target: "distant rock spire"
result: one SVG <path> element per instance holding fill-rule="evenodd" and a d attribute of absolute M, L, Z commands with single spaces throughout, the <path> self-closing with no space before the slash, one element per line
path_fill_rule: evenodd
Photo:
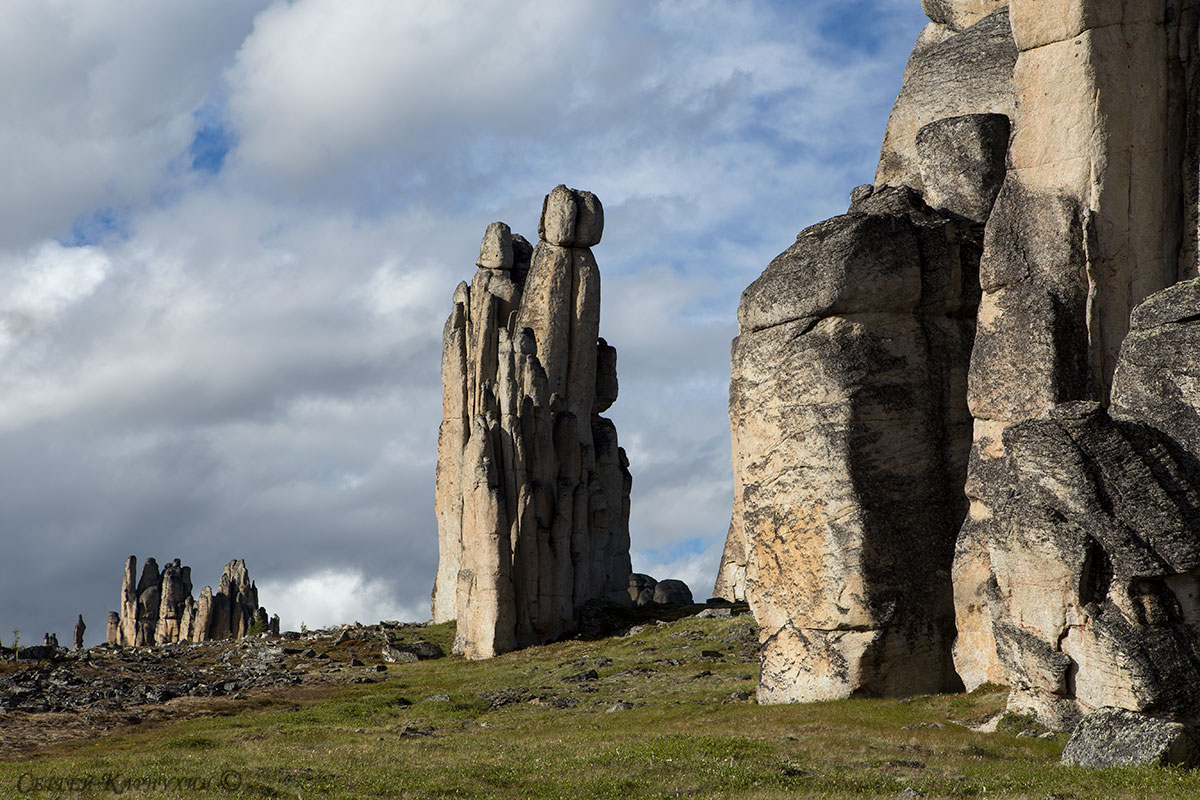
<path fill-rule="evenodd" d="M 491 223 L 484 234 L 474 279 L 457 287 L 443 339 L 443 420 L 439 434 L 436 504 L 439 533 L 439 568 L 433 595 L 434 620 L 458 619 L 457 650 L 474 659 L 524 646 L 552 640 L 573 629 L 575 610 L 592 598 L 627 603 L 630 568 L 628 522 L 631 477 L 612 422 L 600 416 L 617 398 L 616 351 L 599 337 L 601 277 L 590 247 L 601 240 L 604 210 L 594 194 L 559 185 L 544 200 L 536 248 L 503 223 Z"/>

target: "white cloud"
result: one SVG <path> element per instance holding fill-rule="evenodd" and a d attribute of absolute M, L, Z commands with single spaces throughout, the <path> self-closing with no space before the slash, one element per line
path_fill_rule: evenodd
<path fill-rule="evenodd" d="M 275 4 L 259 15 L 229 74 L 231 112 L 243 139 L 238 153 L 248 164 L 302 179 L 373 154 L 446 155 L 446 145 L 499 132 L 537 130 L 540 114 L 574 104 L 573 85 L 590 61 L 587 42 L 624 2 L 600 5 L 549 0 L 443 0 L 433 3 L 410 0 L 302 0 Z"/>
<path fill-rule="evenodd" d="M 298 630 L 303 625 L 313 629 L 358 621 L 367 624 L 388 620 L 419 621 L 428 618 L 428 610 L 396 602 L 393 595 L 395 587 L 380 578 L 367 579 L 358 571 L 325 570 L 284 582 L 269 581 L 258 584 L 260 601 L 272 614 L 277 609 L 285 609 L 286 617 L 281 615 L 282 629 Z"/>
<path fill-rule="evenodd" d="M 0 151 L 8 155 L 0 161 L 0 246 L 26 246 L 44 237 L 67 234 L 76 218 L 113 208 L 119 216 L 144 204 L 159 190 L 192 140 L 197 124 L 192 115 L 217 86 L 222 63 L 243 38 L 260 3 L 241 0 L 208 0 L 202 3 L 166 3 L 155 0 L 117 0 L 102 3 L 59 0 L 11 0 L 4 5 L 5 23 L 0 29 Z"/>
<path fill-rule="evenodd" d="M 263 601 L 291 625 L 425 615 L 437 555 L 431 493 L 440 400 L 439 337 L 455 284 L 471 277 L 483 227 L 499 218 L 532 238 L 542 195 L 559 181 L 594 190 L 605 202 L 608 227 L 596 252 L 604 279 L 602 332 L 620 352 L 621 397 L 611 411 L 632 462 L 635 567 L 689 581 L 700 600 L 711 587 L 729 514 L 728 347 L 739 293 L 804 225 L 845 208 L 848 187 L 869 179 L 888 107 L 921 12 L 914 3 L 856 0 L 854 18 L 830 3 L 635 2 L 332 0 L 188 3 L 16 1 L 0 34 L 0 147 L 21 156 L 0 162 L 0 312 L 0 480 L 11 502 L 0 505 L 0 527 L 17 533 L 0 568 L 0 615 L 24 627 L 67 630 L 80 610 L 97 623 L 113 602 L 124 556 L 183 558 L 202 579 L 236 556 L 280 599 Z M 202 119 L 226 126 L 234 146 L 218 175 L 189 174 L 185 152 Z M 113 208 L 115 230 L 88 248 L 66 247 L 72 222 Z M 29 601 L 52 579 L 73 587 L 45 605 Z M 874 35 L 871 47 L 826 43 L 831 19 L 846 42 Z"/>
<path fill-rule="evenodd" d="M 6 282 L 0 286 L 0 312 L 3 325 L 0 329 L 0 355 L 4 352 L 16 338 L 35 334 L 51 325 L 74 304 L 92 294 L 108 273 L 111 264 L 105 253 L 93 247 L 64 247 L 56 242 L 45 242 L 32 250 L 0 259 L 0 274 L 6 275 Z"/>

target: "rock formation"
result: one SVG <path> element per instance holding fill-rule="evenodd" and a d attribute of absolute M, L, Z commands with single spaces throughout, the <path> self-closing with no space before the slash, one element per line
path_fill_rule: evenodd
<path fill-rule="evenodd" d="M 232 560 L 225 566 L 215 596 L 209 586 L 203 587 L 199 603 L 193 599 L 190 567 L 181 565 L 179 558 L 169 563 L 160 571 L 156 559 L 148 558 L 136 586 L 137 558 L 131 555 L 126 563 L 121 595 L 121 612 L 109 612 L 106 641 L 124 646 L 145 646 L 187 641 L 196 642 L 245 636 L 258 622 L 258 629 L 278 633 L 278 615 L 267 619 L 266 611 L 258 605 L 257 589 L 241 559 Z"/>
<path fill-rule="evenodd" d="M 629 583 L 629 593 L 631 602 L 639 608 L 654 603 L 654 594 L 657 580 L 648 575 L 637 573 L 631 573 Z"/>
<path fill-rule="evenodd" d="M 439 433 L 436 503 L 439 537 L 439 566 L 432 599 L 434 621 L 458 620 L 455 650 L 473 659 L 554 639 L 573 629 L 576 609 L 593 598 L 627 603 L 630 570 L 628 520 L 631 477 L 612 422 L 600 416 L 617 397 L 616 351 L 599 337 L 600 277 L 590 248 L 599 242 L 603 228 L 603 207 L 593 194 L 558 186 L 545 199 L 538 228 L 540 241 L 534 248 L 502 222 L 489 225 L 483 239 L 475 277 L 456 288 L 443 342 L 443 419 Z"/>
<path fill-rule="evenodd" d="M 691 591 L 685 582 L 674 579 L 656 580 L 651 576 L 639 573 L 632 573 L 629 580 L 629 596 L 632 603 L 639 608 L 653 604 L 664 605 L 690 605 L 694 603 Z"/>
<path fill-rule="evenodd" d="M 72 641 L 73 649 L 77 651 L 83 649 L 84 645 L 84 638 L 86 627 L 82 615 L 80 614 L 75 625 L 73 632 L 73 637 Z"/>
<path fill-rule="evenodd" d="M 781 701 L 920 691 L 993 681 L 1011 684 L 1010 706 L 1059 728 L 1102 706 L 1191 719 L 1200 715 L 1200 494 L 1200 372 L 1194 356 L 1200 337 L 1197 274 L 1200 124 L 1197 0 L 1013 0 L 924 0 L 931 22 L 917 41 L 885 136 L 874 186 L 856 188 L 849 213 L 809 228 L 744 292 L 732 357 L 730 401 L 735 487 L 732 521 L 715 593 L 731 600 L 745 594 L 763 630 L 761 701 Z"/>
<path fill-rule="evenodd" d="M 955 533 L 966 511 L 961 489 L 971 437 L 970 420 L 963 397 L 977 301 L 978 229 L 973 223 L 931 210 L 912 189 L 888 187 L 859 199 L 849 213 L 809 228 L 743 293 L 731 368 L 730 415 L 741 518 L 735 527 L 743 540 L 734 546 L 747 553 L 746 592 L 762 630 L 763 666 L 758 697 L 764 701 L 821 700 L 858 694 L 939 691 L 957 684 L 948 653 L 954 634 L 949 574 Z"/>

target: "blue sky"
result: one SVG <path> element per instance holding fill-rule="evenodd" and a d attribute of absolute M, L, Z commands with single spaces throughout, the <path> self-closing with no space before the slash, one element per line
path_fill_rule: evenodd
<path fill-rule="evenodd" d="M 454 286 L 471 275 L 483 229 L 495 219 L 534 239 L 542 195 L 559 182 L 597 192 L 607 208 L 605 239 L 595 250 L 603 278 L 602 335 L 618 348 L 621 396 L 611 411 L 634 473 L 631 533 L 635 570 L 688 580 L 698 598 L 708 596 L 727 527 L 731 492 L 726 404 L 729 347 L 739 293 L 807 225 L 846 209 L 848 189 L 870 180 L 905 59 L 925 20 L 918 1 L 776 2 L 489 0 L 332 0 L 90 3 L 13 0 L 0 40 L 0 179 L 0 478 L 10 491 L 0 511 L 10 550 L 0 566 L 0 632 L 19 627 L 26 642 L 51 629 L 65 635 L 81 611 L 96 642 L 117 599 L 124 557 L 180 558 L 193 567 L 197 586 L 216 580 L 225 560 L 245 557 L 266 605 L 290 626 L 426 617 L 436 558 L 432 478 L 440 408 L 439 337 Z"/>

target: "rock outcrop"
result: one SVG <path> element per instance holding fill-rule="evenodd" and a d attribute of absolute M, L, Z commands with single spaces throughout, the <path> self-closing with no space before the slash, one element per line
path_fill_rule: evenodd
<path fill-rule="evenodd" d="M 763 663 L 758 697 L 765 702 L 823 700 L 860 694 L 940 691 L 958 685 L 948 654 L 954 633 L 949 576 L 955 534 L 966 509 L 961 490 L 972 427 L 963 397 L 977 301 L 978 229 L 970 222 L 931 210 L 911 188 L 884 188 L 856 201 L 848 214 L 806 229 L 743 294 L 732 355 L 730 401 L 734 472 L 740 479 L 741 546 L 746 551 L 746 594 L 761 628 Z"/>
<path fill-rule="evenodd" d="M 631 477 L 612 422 L 599 415 L 617 399 L 616 351 L 599 337 L 600 276 L 591 248 L 601 240 L 604 209 L 593 194 L 558 186 L 544 199 L 536 248 L 501 222 L 489 225 L 483 239 L 474 279 L 457 287 L 442 343 L 443 419 L 439 433 L 436 502 L 439 536 L 439 566 L 432 599 L 434 621 L 457 620 L 456 650 L 470 658 L 485 658 L 511 649 L 556 639 L 574 628 L 576 610 L 594 598 L 627 603 L 630 568 L 628 522 Z"/>
<path fill-rule="evenodd" d="M 855 188 L 849 213 L 809 228 L 744 292 L 732 357 L 730 403 L 735 489 L 731 527 L 714 594 L 733 600 L 744 593 L 762 629 L 761 701 L 791 701 L 1002 683 L 1011 685 L 1010 707 L 1062 728 L 1103 706 L 1188 720 L 1200 715 L 1200 458 L 1200 284 L 1196 283 L 1200 208 L 1199 1 L 924 0 L 931 22 L 917 41 L 889 124 L 873 186 Z"/>
<path fill-rule="evenodd" d="M 1120 351 L 1134 307 L 1154 292 L 1196 274 L 1197 190 L 1196 2 L 1109 3 L 1096 0 L 1060 0 L 1047 4 L 1023 0 L 1011 4 L 1011 23 L 1018 54 L 1013 81 L 1016 102 L 1006 178 L 988 222 L 981 273 L 982 297 L 968 395 L 976 429 L 968 488 L 972 511 L 958 541 L 954 573 L 959 638 L 954 659 L 969 688 L 985 680 L 1009 681 L 992 634 L 1005 612 L 991 608 L 990 583 L 1011 584 L 1022 580 L 991 563 L 994 549 L 1007 546 L 997 523 L 1013 489 L 1006 476 L 1005 429 L 1024 421 L 1044 417 L 1056 404 L 1084 400 L 1109 404 Z M 1165 341 L 1158 356 L 1146 333 L 1133 332 L 1141 364 L 1158 363 L 1165 373 L 1188 369 Z M 1143 404 L 1182 413 L 1179 394 L 1157 394 L 1166 386 L 1144 372 L 1126 391 L 1154 395 Z M 1040 714 L 1052 720 L 1057 712 L 1047 706 Z"/>
<path fill-rule="evenodd" d="M 1048 727 L 1069 728 L 1085 713 L 1104 706 L 1189 717 L 1200 709 L 1200 466 L 1169 437 L 1152 428 L 1108 413 L 1096 402 L 1074 402 L 1053 407 L 1048 415 L 1010 426 L 1004 434 L 1006 480 L 1013 495 L 996 509 L 989 549 L 993 579 L 989 597 L 997 653 L 1010 692 L 1009 709 L 1034 714 Z"/>
<path fill-rule="evenodd" d="M 137 558 L 131 555 L 127 560 L 121 594 L 121 612 L 109 612 L 106 641 L 123 646 L 143 646 L 169 644 L 181 641 L 193 642 L 242 637 L 258 624 L 257 629 L 278 634 L 279 616 L 267 617 L 266 610 L 259 606 L 257 587 L 250 578 L 243 559 L 232 560 L 225 566 L 215 596 L 209 586 L 203 587 L 199 603 L 193 599 L 190 567 L 183 566 L 178 558 L 170 562 L 160 571 L 156 559 L 148 558 L 136 586 L 133 578 L 137 573 Z"/>

